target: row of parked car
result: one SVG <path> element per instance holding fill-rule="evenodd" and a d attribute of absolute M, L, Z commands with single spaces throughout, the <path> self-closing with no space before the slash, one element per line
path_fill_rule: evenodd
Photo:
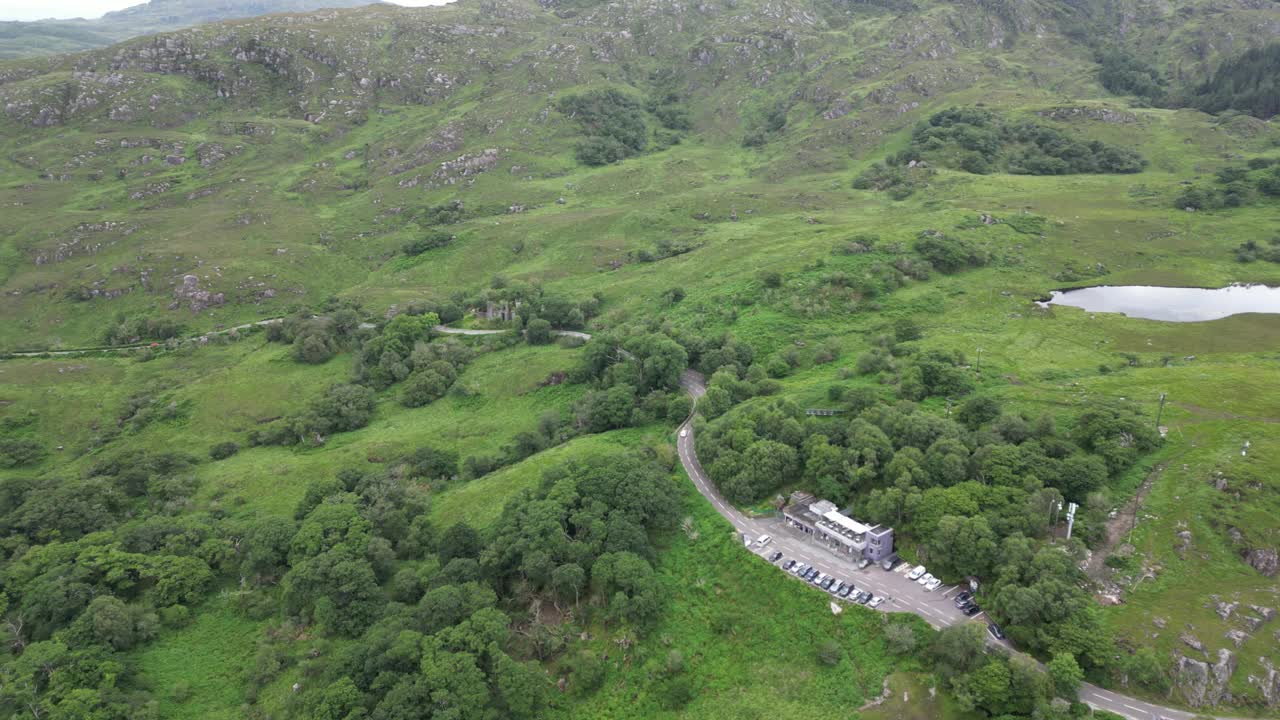
<path fill-rule="evenodd" d="M 972 616 L 982 611 L 978 605 L 970 592 L 966 591 L 962 591 L 954 598 L 954 602 L 957 608 L 967 616 Z M 998 633 L 998 627 L 996 632 L 992 634 L 998 639 L 1003 639 L 1003 635 Z"/>
<path fill-rule="evenodd" d="M 931 592 L 941 586 L 942 581 L 929 573 L 924 565 L 918 565 L 907 574 L 907 578 L 916 582 L 924 587 L 927 592 Z"/>
<path fill-rule="evenodd" d="M 885 602 L 885 597 L 877 596 L 866 590 L 859 590 L 852 584 L 821 572 L 810 565 L 797 562 L 793 559 L 784 560 L 782 552 L 775 552 L 770 558 L 770 562 L 777 563 L 782 562 L 781 566 L 783 570 L 813 584 L 837 597 L 874 608 L 879 606 Z"/>

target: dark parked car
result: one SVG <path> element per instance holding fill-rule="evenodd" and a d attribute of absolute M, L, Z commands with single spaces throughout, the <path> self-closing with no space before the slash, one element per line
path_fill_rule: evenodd
<path fill-rule="evenodd" d="M 859 592 L 857 598 L 857 603 L 865 605 L 870 601 L 872 597 L 872 593 L 864 590 Z"/>
<path fill-rule="evenodd" d="M 855 589 L 852 585 L 846 585 L 838 593 L 841 598 L 848 598 Z"/>
<path fill-rule="evenodd" d="M 973 596 L 969 591 L 962 591 L 954 597 L 954 602 L 958 608 L 970 602 Z"/>
<path fill-rule="evenodd" d="M 880 562 L 880 566 L 886 571 L 892 571 L 901 561 L 895 557 L 889 557 Z"/>
<path fill-rule="evenodd" d="M 820 571 L 815 568 L 810 568 L 806 574 L 804 579 L 811 581 L 816 578 L 821 574 Z"/>
<path fill-rule="evenodd" d="M 1005 635 L 998 625 L 992 623 L 988 625 L 988 631 L 991 636 L 997 640 L 1004 640 Z"/>
<path fill-rule="evenodd" d="M 776 562 L 782 558 L 783 554 L 782 552 L 776 552 L 770 557 L 770 562 Z"/>
<path fill-rule="evenodd" d="M 979 606 L 975 604 L 971 604 L 962 608 L 962 612 L 967 616 L 972 616 L 977 614 L 982 611 Z"/>
<path fill-rule="evenodd" d="M 786 561 L 783 566 L 783 570 L 789 571 L 795 566 L 796 562 L 794 559 L 791 559 Z"/>
<path fill-rule="evenodd" d="M 821 584 L 821 588 L 824 590 L 829 590 L 832 585 L 836 582 L 835 578 L 827 577 Z"/>

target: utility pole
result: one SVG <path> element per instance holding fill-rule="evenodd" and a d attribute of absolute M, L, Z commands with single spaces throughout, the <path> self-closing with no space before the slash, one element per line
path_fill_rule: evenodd
<path fill-rule="evenodd" d="M 981 354 L 983 350 L 981 347 L 977 347 L 976 373 L 980 378 L 981 374 Z"/>
<path fill-rule="evenodd" d="M 1052 518 L 1051 527 L 1055 527 L 1057 523 L 1058 512 L 1061 508 L 1061 502 L 1057 500 L 1053 500 L 1051 503 L 1051 508 Z"/>
<path fill-rule="evenodd" d="M 1071 537 L 1073 527 L 1075 514 L 1078 507 L 1076 503 L 1073 502 L 1068 504 L 1067 517 L 1068 525 L 1066 537 L 1068 541 Z"/>
<path fill-rule="evenodd" d="M 1161 392 L 1159 399 L 1159 407 L 1155 425 L 1156 425 L 1157 432 L 1159 430 L 1162 414 L 1165 404 L 1167 393 Z"/>

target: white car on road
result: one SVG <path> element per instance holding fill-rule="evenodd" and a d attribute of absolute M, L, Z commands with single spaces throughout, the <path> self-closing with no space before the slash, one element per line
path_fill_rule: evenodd
<path fill-rule="evenodd" d="M 912 569 L 907 576 L 908 580 L 916 581 L 926 574 L 926 569 L 924 565 L 919 565 Z"/>
<path fill-rule="evenodd" d="M 688 433 L 688 428 L 684 428 L 680 430 L 679 437 L 683 438 L 687 437 Z"/>

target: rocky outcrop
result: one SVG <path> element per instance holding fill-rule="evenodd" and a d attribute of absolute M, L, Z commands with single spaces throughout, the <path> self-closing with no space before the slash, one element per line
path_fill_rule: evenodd
<path fill-rule="evenodd" d="M 1225 649 L 1219 649 L 1217 662 L 1211 664 L 1184 656 L 1180 656 L 1175 668 L 1175 683 L 1188 705 L 1198 708 L 1215 706 L 1230 698 L 1227 687 L 1237 665 L 1235 654 Z"/>
<path fill-rule="evenodd" d="M 1249 675 L 1248 682 L 1258 688 L 1268 708 L 1275 708 L 1280 706 L 1280 673 L 1268 658 L 1264 657 L 1259 659 L 1264 671 L 1258 675 Z"/>
<path fill-rule="evenodd" d="M 1136 122 L 1137 118 L 1133 113 L 1102 107 L 1066 106 L 1037 111 L 1038 115 L 1056 120 L 1063 120 L 1086 119 L 1099 121 L 1107 123 L 1124 124 Z"/>
<path fill-rule="evenodd" d="M 1200 652 L 1204 652 L 1204 647 L 1201 641 L 1193 635 L 1187 632 L 1185 632 L 1180 635 L 1180 639 L 1184 644 L 1193 649 Z"/>
<path fill-rule="evenodd" d="M 183 276 L 181 284 L 174 291 L 175 300 L 169 305 L 170 309 L 176 309 L 186 303 L 192 312 L 198 313 L 209 307 L 224 305 L 225 299 L 224 293 L 216 293 L 199 288 L 199 278 L 195 275 L 188 274 Z"/>
<path fill-rule="evenodd" d="M 1275 549 L 1265 548 L 1252 548 L 1245 553 L 1245 561 L 1258 572 L 1269 577 L 1274 577 L 1280 564 L 1280 557 Z"/>

